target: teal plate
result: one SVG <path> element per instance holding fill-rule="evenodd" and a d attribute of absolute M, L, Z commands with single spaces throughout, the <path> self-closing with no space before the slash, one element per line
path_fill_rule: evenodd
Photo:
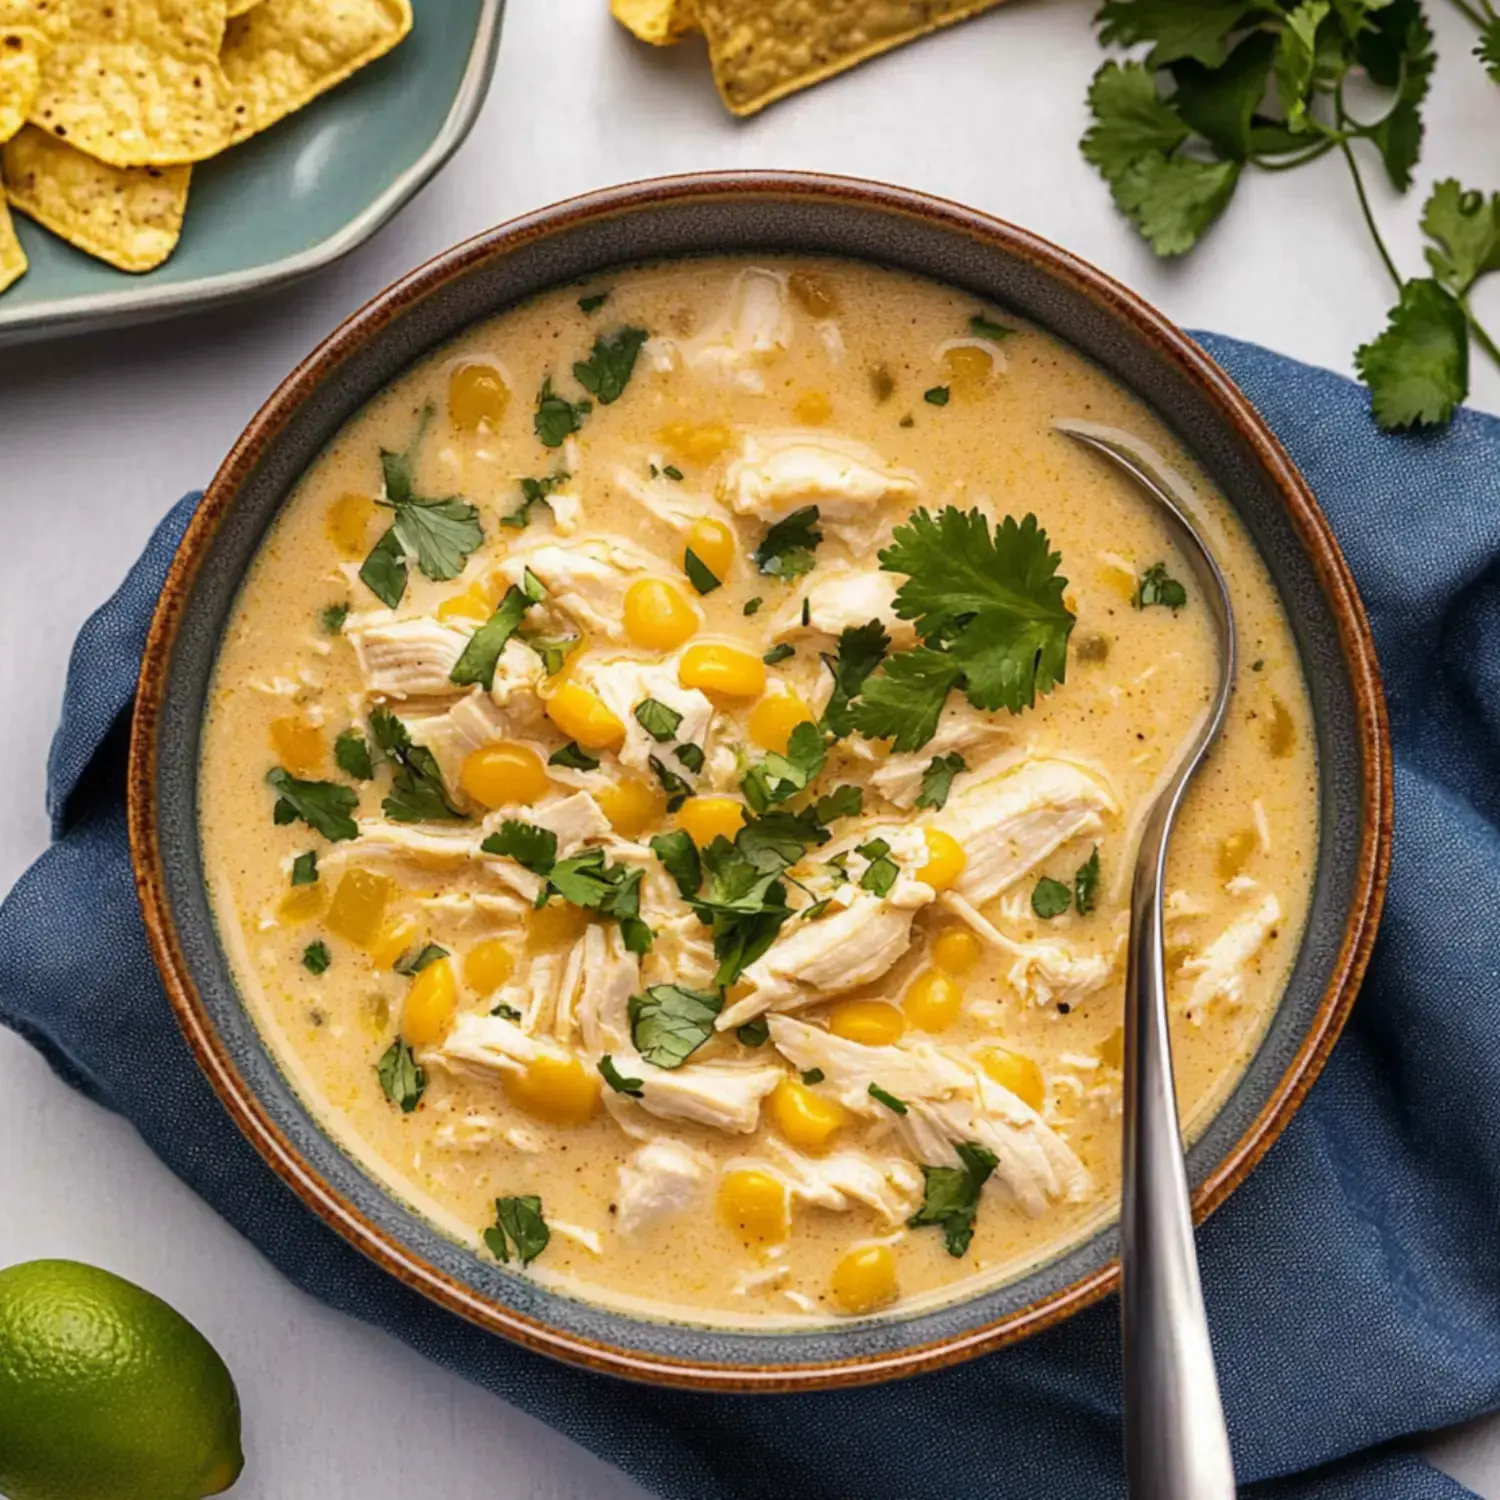
<path fill-rule="evenodd" d="M 180 245 L 169 261 L 141 276 L 122 272 L 71 247 L 18 213 L 14 217 L 31 269 L 0 297 L 0 345 L 165 317 L 252 294 L 309 274 L 348 253 L 377 231 L 429 179 L 463 141 L 486 94 L 498 42 L 504 0 L 417 0 L 414 30 L 396 49 L 306 108 L 222 156 L 196 166 Z"/>

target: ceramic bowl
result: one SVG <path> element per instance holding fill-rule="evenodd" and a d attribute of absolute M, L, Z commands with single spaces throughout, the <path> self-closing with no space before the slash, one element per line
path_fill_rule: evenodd
<path fill-rule="evenodd" d="M 412 33 L 390 53 L 269 130 L 195 168 L 181 241 L 169 261 L 147 274 L 129 274 L 90 257 L 16 213 L 16 228 L 30 261 L 29 272 L 0 296 L 0 345 L 153 320 L 251 295 L 309 274 L 352 251 L 380 228 L 432 177 L 468 134 L 486 94 L 498 44 L 504 0 L 422 0 Z"/>
<path fill-rule="evenodd" d="M 1196 1213 L 1206 1215 L 1234 1189 L 1285 1126 L 1325 1061 L 1351 1003 L 1373 939 L 1387 865 L 1391 806 L 1390 755 L 1377 667 L 1364 615 L 1348 571 L 1315 500 L 1271 433 L 1223 372 L 1177 328 L 1099 271 L 1029 233 L 956 205 L 877 184 L 796 174 L 714 174 L 667 179 L 595 193 L 533 214 L 463 244 L 404 278 L 350 319 L 292 373 L 256 416 L 216 476 L 185 538 L 160 600 L 144 661 L 129 771 L 131 830 L 143 906 L 157 961 L 187 1039 L 226 1107 L 273 1168 L 309 1206 L 369 1257 L 440 1304 L 499 1334 L 572 1362 L 637 1379 L 705 1388 L 771 1390 L 883 1380 L 970 1357 L 1048 1326 L 1110 1292 L 1118 1278 L 1116 1233 L 1103 1232 L 1018 1279 L 938 1309 L 807 1330 L 755 1333 L 632 1318 L 544 1288 L 446 1238 L 395 1200 L 321 1129 L 279 1071 L 236 992 L 208 904 L 195 815 L 200 729 L 218 646 L 241 579 L 294 483 L 346 420 L 399 373 L 470 325 L 544 289 L 630 262 L 711 252 L 813 251 L 905 268 L 968 290 L 1064 339 L 1144 399 L 1172 427 L 1240 514 L 1267 562 L 1292 622 L 1312 697 L 1321 772 L 1321 837 L 1315 890 L 1305 936 L 1283 1001 L 1242 1081 L 1188 1154 Z"/>

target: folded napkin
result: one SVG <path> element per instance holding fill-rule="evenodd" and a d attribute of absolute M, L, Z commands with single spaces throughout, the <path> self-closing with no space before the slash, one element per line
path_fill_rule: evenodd
<path fill-rule="evenodd" d="M 1321 499 L 1364 593 L 1383 663 L 1396 748 L 1396 847 L 1389 901 L 1373 964 L 1345 1035 L 1304 1107 L 1263 1163 L 1200 1232 L 1203 1278 L 1239 1476 L 1251 1495 L 1279 1500 L 1447 1500 L 1470 1493 L 1395 1441 L 1500 1406 L 1500 762 L 1500 421 L 1466 411 L 1435 437 L 1383 437 L 1368 419 L 1366 393 L 1342 378 L 1224 338 L 1203 339 L 1268 419 Z M 48 772 L 55 842 L 0 906 L 0 1020 L 36 1043 L 66 1080 L 132 1120 L 157 1154 L 304 1290 L 403 1339 L 422 1353 L 546 1421 L 672 1500 L 1012 1500 L 1080 1500 L 1123 1495 L 1117 1310 L 1113 1300 L 1021 1345 L 950 1370 L 884 1388 L 780 1397 L 710 1396 L 633 1387 L 566 1368 L 480 1332 L 389 1279 L 300 1206 L 229 1122 L 181 1040 L 147 952 L 130 871 L 122 790 L 128 716 L 149 615 L 197 496 L 187 496 L 168 516 L 118 594 L 87 623 L 78 641 Z"/>

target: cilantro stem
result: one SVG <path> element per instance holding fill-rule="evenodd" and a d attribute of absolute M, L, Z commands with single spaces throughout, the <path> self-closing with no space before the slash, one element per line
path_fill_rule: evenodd
<path fill-rule="evenodd" d="M 1332 135 L 1316 146 L 1299 155 L 1279 160 L 1260 157 L 1251 158 L 1257 167 L 1268 172 L 1275 172 L 1294 169 L 1314 161 L 1342 144 L 1342 136 Z"/>
<path fill-rule="evenodd" d="M 1467 298 L 1460 297 L 1458 302 L 1465 314 L 1472 336 L 1496 366 L 1500 369 L 1500 348 L 1479 322 L 1469 306 Z"/>
<path fill-rule="evenodd" d="M 1478 28 L 1484 30 L 1487 24 L 1485 17 L 1463 0 L 1452 0 L 1453 5 L 1457 9 Z"/>
<path fill-rule="evenodd" d="M 1386 269 L 1398 292 L 1402 290 L 1404 282 L 1385 244 L 1373 215 L 1356 158 L 1347 140 L 1341 140 L 1338 144 L 1350 170 L 1363 217 Z"/>

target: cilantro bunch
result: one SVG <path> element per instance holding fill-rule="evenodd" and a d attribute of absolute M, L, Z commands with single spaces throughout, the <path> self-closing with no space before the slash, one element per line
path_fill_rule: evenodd
<path fill-rule="evenodd" d="M 1423 139 L 1422 111 L 1437 60 L 1420 0 L 1108 0 L 1097 15 L 1102 43 L 1124 47 L 1150 44 L 1143 61 L 1107 62 L 1095 75 L 1088 96 L 1093 122 L 1081 141 L 1082 152 L 1108 182 L 1117 205 L 1159 256 L 1189 252 L 1227 206 L 1248 166 L 1273 171 L 1295 169 L 1337 150 L 1348 166 L 1362 215 L 1399 296 L 1383 333 L 1355 353 L 1357 369 L 1371 390 L 1373 414 L 1384 429 L 1445 424 L 1468 391 L 1471 340 L 1500 366 L 1500 349 L 1472 313 L 1470 293 L 1481 276 L 1500 270 L 1500 195 L 1465 190 L 1453 179 L 1437 183 L 1423 212 L 1430 277 L 1407 279 L 1399 272 L 1374 222 L 1356 149 L 1374 151 L 1395 188 L 1409 189 Z M 1455 0 L 1482 31 L 1477 54 L 1500 83 L 1500 19 L 1491 0 Z M 1384 111 L 1365 119 L 1347 102 L 1345 85 L 1359 76 L 1386 92 Z"/>

